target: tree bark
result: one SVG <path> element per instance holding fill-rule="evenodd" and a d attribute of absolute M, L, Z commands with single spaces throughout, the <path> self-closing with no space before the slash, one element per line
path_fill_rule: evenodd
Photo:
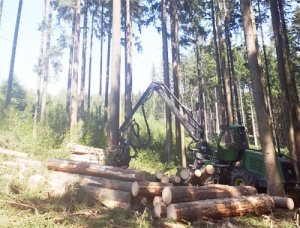
<path fill-rule="evenodd" d="M 164 83 L 166 87 L 170 89 L 170 81 L 169 70 L 168 49 L 167 33 L 166 20 L 167 22 L 166 13 L 166 0 L 162 0 L 161 2 L 162 8 L 161 6 L 162 12 L 161 12 L 162 32 L 162 43 L 163 59 L 164 79 Z M 172 119 L 171 112 L 166 106 L 165 110 L 166 122 L 166 141 L 168 157 L 168 162 L 171 162 L 173 159 L 172 138 Z M 169 93 L 168 96 L 170 96 Z"/>
<path fill-rule="evenodd" d="M 47 93 L 49 77 L 50 74 L 49 69 L 50 58 L 51 56 L 49 52 L 51 44 L 52 28 L 52 24 L 53 0 L 50 0 L 49 3 L 48 14 L 47 31 L 46 50 L 46 56 L 44 57 L 45 59 L 43 65 L 43 92 L 42 96 L 41 113 L 41 121 L 42 123 L 45 121 L 46 115 L 47 95 L 49 95 Z"/>
<path fill-rule="evenodd" d="M 132 185 L 132 195 L 136 197 L 137 196 L 153 197 L 157 196 L 161 196 L 163 190 L 165 186 L 169 186 L 173 185 L 169 183 L 153 182 L 139 182 L 135 181 Z"/>
<path fill-rule="evenodd" d="M 274 146 L 272 135 L 271 124 L 267 111 L 265 100 L 266 100 L 263 91 L 261 65 L 259 65 L 258 58 L 259 53 L 257 48 L 258 44 L 257 43 L 256 30 L 251 0 L 241 0 L 241 8 L 243 23 L 244 33 L 246 45 L 251 81 L 252 90 L 254 95 L 255 106 L 257 118 L 259 129 L 260 140 L 264 159 L 264 164 L 266 172 L 267 185 L 268 191 L 270 195 L 284 196 L 285 194 L 278 171 L 276 165 Z"/>
<path fill-rule="evenodd" d="M 205 186 L 168 186 L 163 189 L 162 193 L 162 197 L 164 204 L 168 205 L 172 203 L 187 202 L 210 199 L 229 198 L 235 197 L 248 196 L 253 195 L 257 193 L 257 191 L 254 187 L 250 186 L 238 186 L 216 185 L 209 185 Z"/>
<path fill-rule="evenodd" d="M 41 36 L 40 41 L 40 50 L 38 64 L 37 81 L 37 85 L 35 101 L 35 111 L 34 115 L 33 132 L 33 137 L 36 138 L 37 128 L 38 121 L 38 117 L 40 112 L 40 102 L 41 84 L 41 80 L 43 73 L 42 68 L 41 68 L 43 60 L 42 60 L 44 53 L 44 46 L 45 28 L 46 12 L 47 4 L 47 0 L 44 0 L 44 2 L 42 14 Z"/>
<path fill-rule="evenodd" d="M 83 117 L 84 107 L 85 96 L 86 68 L 86 60 L 87 40 L 87 35 L 88 11 L 88 1 L 86 0 L 84 0 L 83 11 L 83 18 L 84 16 L 83 25 L 83 31 L 82 50 L 82 55 L 81 60 L 82 58 L 81 67 L 81 74 L 80 93 L 80 104 L 78 112 L 78 121 L 81 122 L 83 121 Z"/>
<path fill-rule="evenodd" d="M 111 76 L 111 85 L 110 100 L 111 100 L 110 104 L 109 139 L 109 149 L 115 148 L 119 143 L 119 139 L 118 134 L 120 118 L 120 78 L 121 56 L 121 36 L 120 32 L 121 28 L 121 20 L 120 22 L 121 14 L 121 0 L 114 0 L 113 3 L 113 19 L 112 42 L 112 53 Z"/>
<path fill-rule="evenodd" d="M 75 36 L 76 16 L 76 12 L 73 13 L 72 23 L 72 27 L 71 40 L 69 44 L 69 65 L 68 74 L 67 87 L 66 106 L 66 115 L 69 122 L 70 122 L 71 116 L 71 93 L 72 93 L 71 89 L 72 81 L 73 70 L 74 58 L 74 42 Z"/>
<path fill-rule="evenodd" d="M 145 181 L 146 177 L 146 176 L 145 172 L 137 170 L 124 169 L 116 167 L 110 166 L 103 166 L 96 164 L 75 161 L 55 159 L 54 158 L 49 161 L 47 166 L 49 170 L 53 170 L 58 171 L 73 173 L 85 175 L 89 175 L 107 178 L 133 182 L 134 181 Z"/>
<path fill-rule="evenodd" d="M 74 46 L 74 55 L 73 68 L 73 72 L 71 86 L 71 102 L 70 123 L 70 128 L 71 134 L 70 132 L 71 141 L 76 141 L 75 136 L 75 126 L 76 126 L 78 122 L 77 113 L 78 108 L 77 103 L 78 91 L 78 79 L 79 59 L 79 53 L 80 25 L 80 21 L 81 5 L 81 1 L 77 0 L 76 6 L 75 19 L 75 25 Z"/>
<path fill-rule="evenodd" d="M 226 123 L 225 106 L 224 98 L 222 90 L 222 78 L 221 74 L 220 61 L 219 50 L 217 40 L 217 33 L 215 23 L 215 19 L 219 18 L 217 17 L 215 17 L 215 7 L 214 0 L 211 0 L 212 17 L 213 33 L 214 37 L 213 42 L 214 40 L 215 56 L 216 66 L 217 70 L 218 82 L 218 93 L 219 103 L 221 115 L 221 119 L 220 124 L 222 125 Z"/>
<path fill-rule="evenodd" d="M 11 99 L 12 90 L 13 80 L 14 67 L 16 51 L 17 47 L 18 35 L 20 22 L 21 14 L 22 10 L 23 0 L 20 0 L 19 3 L 17 16 L 15 28 L 14 34 L 14 38 L 13 42 L 11 58 L 9 75 L 8 80 L 8 84 L 6 97 L 5 106 L 7 107 L 10 105 Z"/>
<path fill-rule="evenodd" d="M 281 26 L 277 0 L 275 1 L 270 1 L 270 7 L 272 19 L 272 23 L 274 34 L 276 48 L 276 52 L 278 65 L 278 70 L 281 87 L 282 93 L 281 92 L 284 109 L 284 114 L 286 117 L 286 132 L 288 140 L 288 147 L 290 156 L 296 161 L 298 161 L 299 151 L 297 157 L 297 149 L 296 145 L 300 146 L 296 139 L 299 138 L 299 131 L 297 118 L 298 98 L 296 102 L 294 95 L 294 86 L 291 80 L 291 74 L 288 62 L 287 56 L 287 52 L 285 48 L 285 44 L 282 32 L 282 26 Z M 296 163 L 295 168 L 298 179 L 299 177 L 299 173 Z"/>
<path fill-rule="evenodd" d="M 270 214 L 274 210 L 275 206 L 273 199 L 268 195 L 260 194 L 262 195 L 250 196 L 243 196 L 239 198 L 228 198 L 209 200 L 204 200 L 192 202 L 184 203 L 172 204 L 167 207 L 167 218 L 171 218 L 177 221 L 194 221 L 205 218 L 220 219 L 228 217 L 241 216 L 250 215 L 254 215 L 258 216 L 264 214 Z"/>
<path fill-rule="evenodd" d="M 94 19 L 96 12 L 92 12 L 91 28 L 90 45 L 90 50 L 89 63 L 89 67 L 88 84 L 88 92 L 87 105 L 88 113 L 90 113 L 91 94 L 91 86 L 92 70 L 92 57 L 93 51 L 92 53 L 93 43 L 94 26 Z M 100 113 L 99 111 L 99 116 L 101 116 Z M 100 108 L 99 109 L 100 111 Z"/>

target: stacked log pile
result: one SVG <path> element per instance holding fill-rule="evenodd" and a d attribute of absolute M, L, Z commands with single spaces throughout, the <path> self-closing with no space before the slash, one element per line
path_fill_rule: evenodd
<path fill-rule="evenodd" d="M 160 171 L 155 174 L 155 181 L 146 181 L 146 177 L 145 172 L 109 166 L 102 166 L 98 164 L 66 160 L 53 159 L 48 162 L 48 169 L 51 170 L 54 176 L 50 179 L 57 184 L 50 184 L 55 188 L 59 188 L 57 182 L 64 180 L 64 185 L 67 186 L 71 183 L 65 180 L 71 180 L 79 185 L 85 196 L 93 199 L 109 208 L 116 207 L 129 209 L 134 201 L 139 202 L 145 205 L 145 202 L 151 202 L 151 206 L 155 217 L 163 217 L 170 218 L 176 221 L 185 221 L 191 222 L 206 218 L 218 219 L 235 216 L 268 214 L 278 208 L 294 209 L 294 203 L 292 199 L 281 197 L 272 197 L 266 194 L 258 194 L 256 189 L 251 186 L 231 186 L 215 184 L 207 184 L 206 179 L 212 176 L 214 170 L 212 166 L 207 166 L 200 170 L 188 171 L 184 170 L 180 172 L 174 177 L 169 178 Z"/>
<path fill-rule="evenodd" d="M 51 173 L 48 178 L 48 193 L 50 196 L 66 194 L 69 189 L 79 184 L 79 194 L 94 200 L 104 205 L 109 208 L 117 207 L 125 209 L 129 209 L 132 201 L 132 186 L 134 181 L 145 182 L 146 178 L 145 172 L 137 170 L 125 169 L 117 167 L 108 166 L 104 166 L 97 164 L 67 160 L 51 159 L 47 166 Z"/>
<path fill-rule="evenodd" d="M 105 152 L 104 150 L 99 148 L 91 147 L 86 146 L 73 143 L 68 143 L 66 147 L 67 151 L 69 151 L 71 154 L 71 159 L 75 161 L 89 162 L 104 165 L 105 161 Z"/>
<path fill-rule="evenodd" d="M 208 184 L 204 182 L 212 175 L 214 170 L 212 166 L 207 166 L 201 170 L 196 170 L 192 173 L 186 169 L 182 169 L 178 174 L 181 180 L 181 183 L 143 182 L 134 182 L 132 186 L 132 192 L 133 196 L 143 196 L 153 201 L 153 212 L 155 217 L 163 217 L 170 218 L 178 222 L 191 222 L 206 218 L 219 219 L 236 216 L 269 214 L 277 208 L 283 208 L 291 210 L 295 207 L 292 198 L 280 197 L 272 197 L 266 194 L 258 194 L 256 188 L 249 186 L 232 186 L 216 184 Z M 159 179 L 156 173 L 156 179 Z M 175 179 L 170 177 L 170 180 Z"/>

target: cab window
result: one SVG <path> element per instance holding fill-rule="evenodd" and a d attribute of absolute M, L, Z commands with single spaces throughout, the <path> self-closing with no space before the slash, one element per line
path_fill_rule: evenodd
<path fill-rule="evenodd" d="M 222 149 L 234 149 L 236 148 L 235 133 L 234 129 L 230 129 L 226 131 L 225 131 L 223 135 L 222 136 L 220 143 L 221 150 Z"/>

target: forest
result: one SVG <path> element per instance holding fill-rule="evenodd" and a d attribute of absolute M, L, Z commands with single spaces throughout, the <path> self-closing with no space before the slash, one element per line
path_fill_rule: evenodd
<path fill-rule="evenodd" d="M 266 172 L 268 179 L 268 189 L 272 195 L 282 195 L 276 176 L 275 151 L 283 153 L 300 163 L 300 113 L 299 100 L 300 76 L 300 2 L 293 0 L 201 0 L 156 1 L 142 0 L 131 1 L 85 0 L 43 0 L 42 19 L 39 24 L 40 42 L 36 44 L 41 49 L 34 68 L 36 75 L 36 90 L 32 91 L 22 86 L 14 72 L 15 55 L 18 51 L 17 42 L 23 4 L 32 4 L 28 1 L 19 0 L 9 72 L 7 79 L 0 84 L 0 148 L 30 153 L 33 158 L 44 161 L 50 158 L 68 158 L 65 148 L 67 143 L 71 142 L 104 149 L 112 153 L 119 143 L 118 132 L 119 128 L 143 93 L 143 91 L 133 92 L 132 85 L 137 76 L 133 77 L 135 66 L 132 56 L 134 52 L 142 52 L 143 44 L 140 39 L 140 32 L 153 26 L 161 37 L 161 53 L 162 61 L 159 67 L 153 66 L 151 72 L 145 72 L 154 81 L 159 81 L 168 87 L 179 101 L 191 110 L 205 131 L 205 138 L 213 149 L 222 126 L 230 125 L 244 125 L 250 146 L 263 152 Z M 189 136 L 171 112 L 155 93 L 144 105 L 144 115 L 148 120 L 151 133 L 151 141 L 140 150 L 137 158 L 131 160 L 129 167 L 141 169 L 168 169 L 187 165 L 191 158 L 186 152 Z M 65 89 L 55 95 L 47 93 L 48 83 L 60 74 L 62 67 L 67 69 Z M 94 52 L 100 53 L 100 75 L 93 74 L 91 64 Z M 97 78 L 99 93 L 91 94 L 91 78 Z M 148 140 L 146 126 L 141 124 L 141 140 Z M 143 122 L 143 112 L 139 109 L 135 114 L 135 120 Z M 62 53 L 68 53 L 68 66 L 62 66 Z M 5 0 L 0 0 L 0 27 L 5 4 Z M 97 41 L 100 51 L 93 48 Z M 106 72 L 102 69 L 106 62 Z"/>

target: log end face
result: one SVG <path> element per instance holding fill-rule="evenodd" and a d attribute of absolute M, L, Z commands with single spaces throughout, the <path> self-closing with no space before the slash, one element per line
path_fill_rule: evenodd
<path fill-rule="evenodd" d="M 163 202 L 167 205 L 169 205 L 171 203 L 172 199 L 172 193 L 170 187 L 165 187 L 162 192 L 162 196 Z"/>
<path fill-rule="evenodd" d="M 294 202 L 292 198 L 287 198 L 287 209 L 292 210 L 294 209 Z"/>
<path fill-rule="evenodd" d="M 170 204 L 167 208 L 167 218 L 171 218 L 175 220 L 176 221 L 178 221 L 176 210 L 174 205 L 172 204 Z"/>
<path fill-rule="evenodd" d="M 210 174 L 210 175 L 214 173 L 214 169 L 213 165 L 208 165 L 205 167 L 205 171 L 209 174 Z"/>
<path fill-rule="evenodd" d="M 133 182 L 132 187 L 132 194 L 134 197 L 138 196 L 139 191 L 139 187 L 138 182 L 134 181 L 136 182 Z"/>

